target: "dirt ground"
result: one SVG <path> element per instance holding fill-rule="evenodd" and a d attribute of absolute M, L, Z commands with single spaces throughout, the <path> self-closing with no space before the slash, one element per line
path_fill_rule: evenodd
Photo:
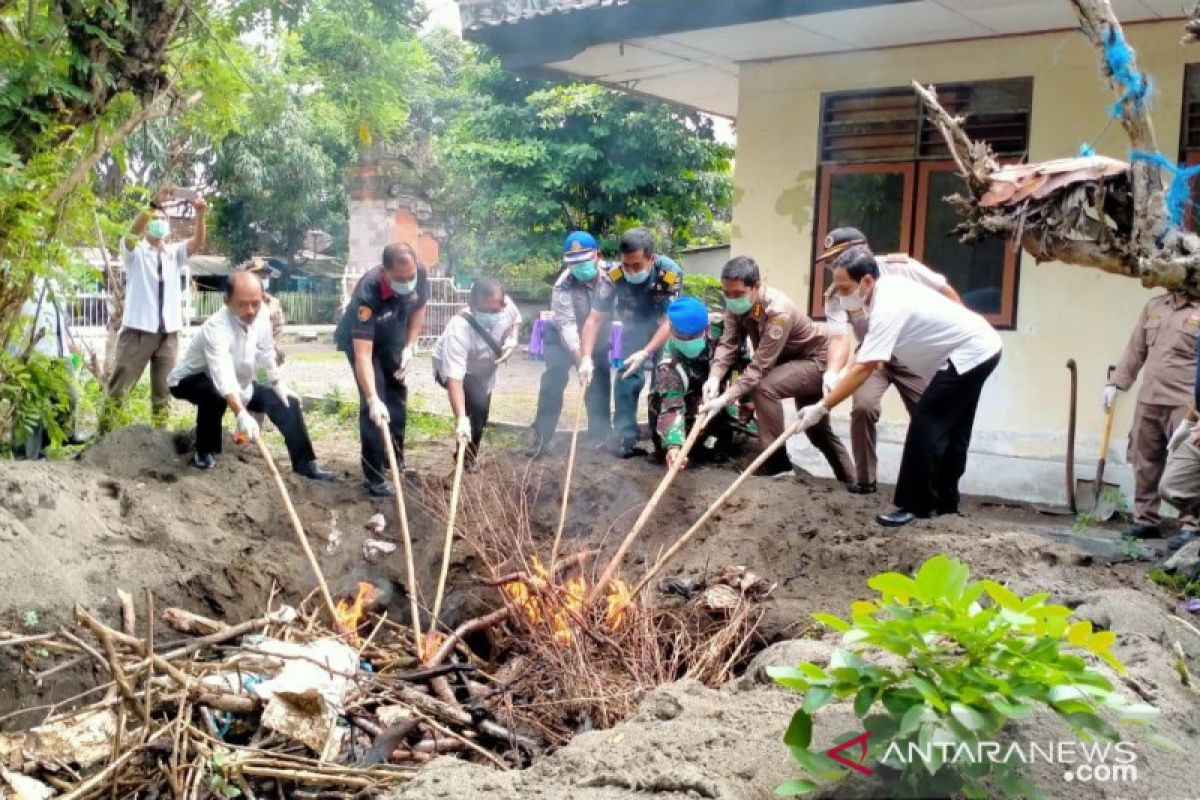
<path fill-rule="evenodd" d="M 0 463 L 0 627 L 19 633 L 44 631 L 68 619 L 76 602 L 112 616 L 116 590 L 152 591 L 159 609 L 170 604 L 238 621 L 261 613 L 273 586 L 295 602 L 315 586 L 257 451 L 228 444 L 215 472 L 202 474 L 186 466 L 186 443 L 177 435 L 132 428 L 120 431 L 68 462 Z M 908 572 L 928 556 L 943 551 L 968 563 L 976 576 L 1001 580 L 1020 593 L 1044 591 L 1120 637 L 1115 653 L 1131 667 L 1126 686 L 1164 710 L 1157 730 L 1186 745 L 1200 733 L 1200 700 L 1181 685 L 1172 667 L 1171 644 L 1179 640 L 1200 674 L 1200 636 L 1171 621 L 1173 601 L 1146 579 L 1146 564 L 1109 562 L 1072 544 L 1065 523 L 977 500 L 968 503 L 966 516 L 925 521 L 900 531 L 885 531 L 872 521 L 887 496 L 857 497 L 826 481 L 803 477 L 786 481 L 755 479 L 682 554 L 666 576 L 699 575 L 738 563 L 779 584 L 763 629 L 769 641 L 811 638 L 777 646 L 768 659 L 827 658 L 832 644 L 813 629 L 812 611 L 846 612 L 851 601 L 869 596 L 866 578 L 885 570 Z M 797 697 L 756 682 L 757 666 L 737 685 L 720 692 L 689 684 L 661 688 L 647 698 L 638 715 L 610 730 L 587 733 L 524 772 L 503 774 L 462 763 L 436 761 L 398 798 L 579 798 L 587 800 L 768 797 L 779 781 L 796 773 L 780 740 Z M 406 604 L 399 558 L 374 566 L 363 562 L 364 523 L 378 511 L 389 521 L 386 536 L 395 536 L 393 501 L 369 498 L 358 484 L 357 443 L 343 436 L 317 443 L 322 460 L 342 476 L 337 484 L 314 483 L 291 475 L 278 452 L 286 481 L 335 593 L 347 591 L 360 577 L 394 585 L 393 615 L 402 618 Z M 643 459 L 622 461 L 582 448 L 564 549 L 614 548 L 654 490 L 663 469 Z M 733 479 L 730 467 L 707 467 L 684 472 L 625 563 L 625 577 L 636 578 Z M 1044 775 L 1049 797 L 1194 797 L 1200 772 L 1190 758 L 1147 748 L 1137 786 L 1078 786 Z M 409 459 L 423 475 L 406 493 L 417 550 L 417 575 L 435 576 L 443 525 L 429 510 L 426 480 L 439 492 L 450 463 L 447 443 L 431 442 L 409 447 Z M 491 450 L 491 464 L 466 483 L 518 475 L 537 488 L 532 503 L 537 533 L 550 540 L 557 519 L 564 459 L 562 449 L 534 466 L 510 451 Z M 39 688 L 28 676 L 42 666 L 17 662 L 0 647 L 0 712 L 64 697 L 76 688 L 78 677 L 51 678 Z M 848 709 L 835 705 L 817 717 L 818 742 L 853 728 Z M 450 624 L 483 599 L 467 591 L 448 604 Z M 1047 736 L 1055 721 L 1035 719 L 1028 723 L 1029 735 Z M 456 578 L 464 575 L 468 554 L 458 552 Z M 0 724 L 15 728 L 27 720 L 17 716 Z"/>

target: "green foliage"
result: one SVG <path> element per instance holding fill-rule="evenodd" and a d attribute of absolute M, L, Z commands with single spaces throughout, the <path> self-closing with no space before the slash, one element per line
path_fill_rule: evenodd
<path fill-rule="evenodd" d="M 65 361 L 34 352 L 26 359 L 7 350 L 0 350 L 0 373 L 4 378 L 0 383 L 0 433 L 5 434 L 0 440 L 0 453 L 8 453 L 12 442 L 23 442 L 26 436 L 37 430 L 46 430 L 52 444 L 60 444 L 65 437 L 59 420 L 68 407 L 71 379 Z"/>
<path fill-rule="evenodd" d="M 784 739 L 799 764 L 818 782 L 843 778 L 846 772 L 825 754 L 811 750 L 814 714 L 833 698 L 852 699 L 854 711 L 870 734 L 868 756 L 901 773 L 893 791 L 915 798 L 953 792 L 976 798 L 993 795 L 1037 797 L 1038 793 L 1011 762 L 918 763 L 888 755 L 889 745 L 896 743 L 904 756 L 910 742 L 924 748 L 933 743 L 973 744 L 997 740 L 1011 720 L 1027 717 L 1039 706 L 1055 711 L 1081 738 L 1119 739 L 1113 720 L 1142 723 L 1159 715 L 1154 706 L 1128 703 L 1109 679 L 1090 667 L 1083 656 L 1094 655 L 1122 674 L 1126 670 L 1112 653 L 1115 632 L 1093 630 L 1090 621 L 1072 620 L 1069 608 L 1047 603 L 1047 593 L 1022 597 L 990 579 L 971 582 L 967 565 L 940 554 L 924 562 L 913 577 L 891 572 L 875 575 L 867 584 L 878 593 L 877 599 L 853 603 L 850 621 L 828 614 L 813 614 L 818 622 L 841 633 L 844 648 L 835 651 L 826 669 L 811 663 L 769 670 L 775 681 L 804 695 L 801 708 L 796 711 Z M 806 779 L 787 787 L 792 795 L 813 790 L 817 783 Z M 899 659 L 900 667 L 876 666 Z M 836 740 L 841 742 L 861 732 L 853 731 Z"/>
<path fill-rule="evenodd" d="M 650 102 L 592 84 L 553 85 L 526 80 L 504 71 L 498 61 L 480 53 L 463 64 L 464 110 L 437 145 L 448 188 L 442 198 L 463 236 L 453 244 L 468 262 L 490 267 L 522 261 L 532 253 L 554 253 L 566 231 L 578 228 L 591 231 L 609 254 L 619 232 L 638 224 L 652 225 L 664 236 L 663 250 L 669 253 L 707 233 L 727 216 L 731 204 L 730 149 L 715 141 L 711 121 L 668 105 Z"/>
<path fill-rule="evenodd" d="M 1148 574 L 1149 579 L 1156 584 L 1181 597 L 1187 597 L 1200 598 L 1200 575 L 1191 575 L 1180 572 L 1169 573 L 1161 568 L 1157 567 L 1150 570 Z"/>
<path fill-rule="evenodd" d="M 700 299 L 710 311 L 720 311 L 723 307 L 722 285 L 719 279 L 713 277 L 700 275 L 685 275 L 683 283 L 684 294 Z"/>

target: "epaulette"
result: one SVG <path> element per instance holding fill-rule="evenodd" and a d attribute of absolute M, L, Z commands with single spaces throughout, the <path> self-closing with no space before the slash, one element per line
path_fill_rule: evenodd
<path fill-rule="evenodd" d="M 672 287 L 678 282 L 679 278 L 678 274 L 676 272 L 669 270 L 664 270 L 661 275 L 660 281 L 668 287 Z"/>
<path fill-rule="evenodd" d="M 618 280 L 623 276 L 623 271 L 621 265 L 616 265 L 607 272 L 609 280 L 615 283 Z"/>
<path fill-rule="evenodd" d="M 880 257 L 880 260 L 896 263 L 907 263 L 910 257 L 908 254 L 902 253 L 891 253 Z"/>

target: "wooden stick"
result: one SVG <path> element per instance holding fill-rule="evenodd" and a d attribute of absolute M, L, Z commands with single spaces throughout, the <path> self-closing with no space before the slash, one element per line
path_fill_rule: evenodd
<path fill-rule="evenodd" d="M 311 548 L 286 486 L 262 437 L 258 436 L 255 440 L 260 452 L 268 466 L 283 500 L 297 538 L 318 582 L 322 596 L 326 604 L 335 628 L 341 626 L 336 607 L 319 564 Z"/>
<path fill-rule="evenodd" d="M 447 579 L 462 481 L 465 465 L 465 458 L 468 447 L 468 443 L 460 441 L 456 458 L 456 465 L 453 480 L 448 519 L 444 542 L 441 564 L 431 617 L 431 630 L 437 628 Z"/>
<path fill-rule="evenodd" d="M 695 420 L 693 427 L 672 467 L 670 467 L 656 490 L 600 577 L 590 590 L 585 605 L 592 605 L 616 573 L 624 557 L 650 518 L 677 475 L 682 469 L 687 456 L 707 424 L 710 415 L 704 414 Z"/>
<path fill-rule="evenodd" d="M 379 424 L 380 432 L 384 442 L 393 482 L 397 513 L 405 552 L 410 610 L 417 658 L 422 660 L 424 645 L 422 636 L 418 602 L 419 589 L 416 582 L 412 543 L 405 506 L 402 479 L 398 466 L 391 432 L 386 424 Z"/>
<path fill-rule="evenodd" d="M 117 759 L 79 785 L 71 792 L 63 796 L 60 800 L 79 800 L 89 794 L 96 787 L 106 782 L 111 774 L 117 771 L 144 748 L 154 742 L 169 730 L 169 726 L 164 726 L 155 733 L 147 738 L 144 744 L 133 746 Z"/>
<path fill-rule="evenodd" d="M 565 525 L 569 503 L 572 478 L 576 458 L 578 439 L 582 423 L 587 388 L 586 385 L 580 393 L 575 412 L 575 423 L 572 435 L 569 455 L 563 490 L 563 495 L 559 518 L 550 558 L 550 570 L 553 574 Z"/>
<path fill-rule="evenodd" d="M 779 449 L 784 446 L 790 437 L 800 432 L 798 419 L 773 441 L 741 474 L 733 483 L 675 543 L 657 561 L 632 590 L 629 598 L 631 602 L 664 567 L 726 503 L 744 482 L 756 472 L 759 467 Z"/>
<path fill-rule="evenodd" d="M 8 639 L 0 639 L 0 647 L 9 646 L 13 646 L 38 642 L 53 638 L 57 634 L 51 633 L 24 636 Z"/>
<path fill-rule="evenodd" d="M 136 611 L 134 606 L 132 594 L 122 589 L 117 589 L 117 593 L 122 611 L 122 629 L 125 634 L 132 636 L 136 636 Z"/>
<path fill-rule="evenodd" d="M 455 649 L 456 644 L 474 632 L 487 629 L 506 619 L 509 614 L 509 609 L 505 607 L 478 618 L 463 623 L 448 637 L 441 644 L 437 652 L 432 655 L 425 667 L 430 668 L 436 667 L 445 661 Z"/>

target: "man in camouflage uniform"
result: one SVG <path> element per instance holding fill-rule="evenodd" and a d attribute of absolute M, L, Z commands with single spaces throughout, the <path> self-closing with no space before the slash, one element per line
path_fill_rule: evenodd
<path fill-rule="evenodd" d="M 663 455 L 668 466 L 673 466 L 698 415 L 702 399 L 702 387 L 708 375 L 712 356 L 720 336 L 713 334 L 708 313 L 701 301 L 691 297 L 684 297 L 673 302 L 668 308 L 671 336 L 655 369 L 653 383 L 649 399 L 649 411 L 656 450 Z M 732 441 L 734 422 L 727 409 L 721 409 L 707 424 L 691 452 L 690 460 L 707 461 L 719 460 L 725 456 Z"/>
<path fill-rule="evenodd" d="M 551 301 L 552 316 L 544 334 L 544 355 L 546 367 L 541 379 L 537 409 L 532 427 L 533 439 L 526 454 L 533 459 L 543 455 L 556 430 L 562 410 L 563 396 L 570 370 L 582 362 L 580 331 L 593 307 L 593 298 L 602 286 L 605 292 L 612 288 L 607 275 L 600 267 L 598 246 L 593 236 L 585 231 L 575 231 L 568 235 L 563 246 L 563 271 L 554 284 Z M 598 352 L 591 359 L 596 377 L 584 390 L 588 419 L 587 436 L 595 440 L 606 441 L 611 434 L 611 384 L 607 354 L 609 326 L 606 322 L 597 334 Z"/>

